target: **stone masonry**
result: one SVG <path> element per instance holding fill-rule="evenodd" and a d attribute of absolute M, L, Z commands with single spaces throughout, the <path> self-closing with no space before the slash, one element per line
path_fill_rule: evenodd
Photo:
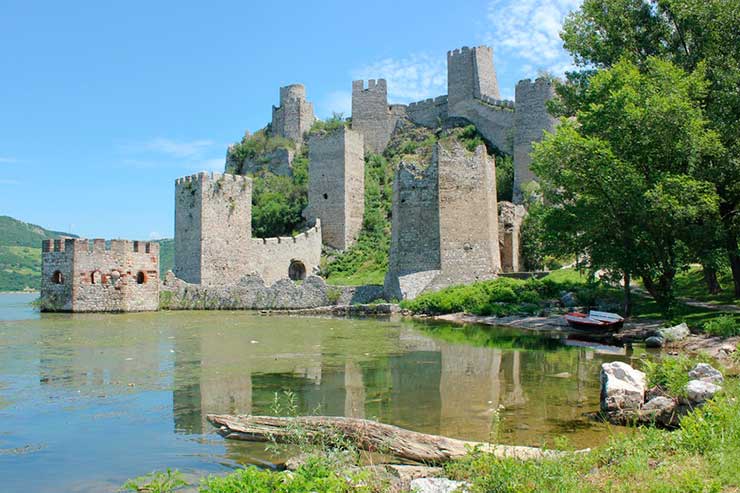
<path fill-rule="evenodd" d="M 545 103 L 555 95 L 555 90 L 551 81 L 541 77 L 533 82 L 528 79 L 518 82 L 516 88 L 516 98 L 517 104 L 514 119 L 516 129 L 514 143 L 514 163 L 515 167 L 514 180 L 514 201 L 518 203 L 522 202 L 522 186 L 536 178 L 530 169 L 532 143 L 542 140 L 544 131 L 552 131 L 558 121 L 548 113 Z"/>
<path fill-rule="evenodd" d="M 317 218 L 321 220 L 323 243 L 337 249 L 344 250 L 354 243 L 362 227 L 364 211 L 364 153 L 363 138 L 361 134 L 343 126 L 327 135 L 311 136 L 309 143 L 309 153 L 308 206 L 303 213 L 307 220 L 312 221 Z"/>
<path fill-rule="evenodd" d="M 399 112 L 403 113 L 402 108 L 391 108 L 388 103 L 387 92 L 387 84 L 385 79 L 368 80 L 366 88 L 363 80 L 352 81 L 352 129 L 361 133 L 364 138 L 366 151 L 377 153 L 382 153 L 389 141 L 399 117 Z"/>
<path fill-rule="evenodd" d="M 294 237 L 251 238 L 251 212 L 252 182 L 249 177 L 234 175 L 203 172 L 176 180 L 175 195 L 175 276 L 190 284 L 213 285 L 234 285 L 247 275 L 259 275 L 269 285 L 282 278 L 301 280 L 318 268 L 321 252 L 321 226 L 319 222 L 307 231 Z"/>
<path fill-rule="evenodd" d="M 499 240 L 501 255 L 501 263 L 502 271 L 507 273 L 521 271 L 520 255 L 521 249 L 520 239 L 521 235 L 521 228 L 523 221 L 527 214 L 526 209 L 523 205 L 506 201 L 498 202 L 499 214 Z"/>
<path fill-rule="evenodd" d="M 527 79 L 518 83 L 516 89 L 516 102 L 501 100 L 493 58 L 493 49 L 484 45 L 472 48 L 464 47 L 447 52 L 448 94 L 406 105 L 388 105 L 387 86 L 385 79 L 369 80 L 366 88 L 363 81 L 354 81 L 352 88 L 352 128 L 362 133 L 365 139 L 366 150 L 379 153 L 384 151 L 399 119 L 406 118 L 420 125 L 434 128 L 442 126 L 449 119 L 462 119 L 473 123 L 486 140 L 503 152 L 514 156 L 515 170 L 515 202 L 522 202 L 521 187 L 534 178 L 529 168 L 531 143 L 541 139 L 544 130 L 553 130 L 556 121 L 548 113 L 544 103 L 555 94 L 552 85 L 547 79 L 538 79 L 533 83 Z"/>
<path fill-rule="evenodd" d="M 392 233 L 389 268 L 385 281 L 386 297 L 409 300 L 424 291 L 440 289 L 446 286 L 493 278 L 501 269 L 499 247 L 498 216 L 496 195 L 495 164 L 488 156 L 484 146 L 480 146 L 471 154 L 455 139 L 437 143 L 430 165 L 423 170 L 419 165 L 402 163 L 395 177 L 393 194 Z"/>
<path fill-rule="evenodd" d="M 103 239 L 88 240 L 84 239 L 59 239 L 42 241 L 42 260 L 41 307 L 43 311 L 90 312 L 115 312 L 152 311 L 159 309 L 159 243 L 122 240 L 111 240 L 108 247 Z"/>
<path fill-rule="evenodd" d="M 303 136 L 309 131 L 315 120 L 313 104 L 306 100 L 306 91 L 304 85 L 300 84 L 293 84 L 280 88 L 280 105 L 277 107 L 273 106 L 272 113 L 272 122 L 271 127 L 274 135 L 284 137 L 293 140 L 299 148 L 302 144 Z"/>

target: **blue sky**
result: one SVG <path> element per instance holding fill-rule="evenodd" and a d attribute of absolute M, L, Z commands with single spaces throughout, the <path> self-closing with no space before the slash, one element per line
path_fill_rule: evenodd
<path fill-rule="evenodd" d="M 349 115 L 352 79 L 386 77 L 391 102 L 404 103 L 446 93 L 446 52 L 457 47 L 491 44 L 503 97 L 512 98 L 516 80 L 535 77 L 540 69 L 560 73 L 569 67 L 570 59 L 562 50 L 558 32 L 563 16 L 579 4 L 579 0 L 404 1 L 324 2 L 139 1 L 113 2 L 4 0 L 0 5 L 0 214 L 87 237 L 146 239 L 173 236 L 173 194 L 175 178 L 202 170 L 222 171 L 227 144 L 239 140 L 245 130 L 256 131 L 268 122 L 281 85 L 303 82 L 318 116 L 325 117 L 336 111 Z"/>

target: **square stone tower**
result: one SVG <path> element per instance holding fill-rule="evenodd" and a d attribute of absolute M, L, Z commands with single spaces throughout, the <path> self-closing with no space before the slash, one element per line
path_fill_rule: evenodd
<path fill-rule="evenodd" d="M 293 140 L 299 147 L 302 143 L 304 135 L 309 131 L 315 120 L 313 104 L 306 100 L 306 91 L 304 85 L 300 84 L 293 84 L 280 88 L 280 105 L 272 108 L 272 123 L 271 125 L 273 134 Z"/>
<path fill-rule="evenodd" d="M 228 174 L 220 175 L 203 172 L 198 174 L 177 179 L 175 193 L 175 265 L 174 272 L 177 277 L 189 283 L 209 285 L 218 284 L 236 284 L 245 274 L 243 265 L 251 243 L 251 181 L 248 177 Z"/>
<path fill-rule="evenodd" d="M 322 227 L 323 243 L 337 249 L 346 249 L 354 243 L 362 227 L 364 211 L 364 152 L 363 135 L 343 126 L 329 134 L 321 136 L 312 136 L 309 141 L 309 154 L 308 205 L 304 212 L 304 216 L 308 220 L 320 219 Z"/>
<path fill-rule="evenodd" d="M 367 88 L 362 80 L 352 81 L 352 129 L 359 132 L 363 135 L 366 150 L 375 153 L 382 153 L 387 146 L 396 123 L 398 117 L 393 114 L 388 103 L 387 90 L 387 84 L 385 79 L 367 80 Z"/>
<path fill-rule="evenodd" d="M 447 52 L 448 86 L 448 103 L 450 110 L 450 114 L 453 114 L 455 105 L 462 101 L 477 99 L 489 98 L 497 100 L 501 98 L 493 61 L 493 51 L 491 47 L 481 46 L 470 48 L 467 46 Z"/>
<path fill-rule="evenodd" d="M 413 164 L 402 163 L 394 180 L 392 234 L 388 273 L 385 282 L 386 297 L 409 300 L 425 290 L 433 290 L 452 285 L 493 278 L 501 269 L 496 191 L 495 164 L 481 144 L 474 152 L 468 152 L 456 139 L 437 143 L 430 165 L 425 169 Z"/>
<path fill-rule="evenodd" d="M 541 141 L 544 135 L 544 131 L 553 131 L 557 123 L 557 119 L 550 115 L 547 109 L 546 103 L 555 96 L 555 88 L 551 80 L 544 78 L 539 78 L 532 82 L 529 78 L 518 82 L 515 89 L 516 109 L 514 116 L 514 203 L 522 203 L 522 185 L 537 179 L 530 169 L 532 147 L 532 143 Z"/>

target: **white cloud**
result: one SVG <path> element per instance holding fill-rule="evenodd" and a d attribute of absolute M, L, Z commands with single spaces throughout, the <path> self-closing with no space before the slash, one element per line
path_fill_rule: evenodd
<path fill-rule="evenodd" d="M 0 164 L 9 164 L 16 163 L 19 161 L 15 158 L 11 157 L 0 157 Z"/>
<path fill-rule="evenodd" d="M 388 84 L 389 100 L 394 103 L 410 102 L 445 94 L 447 89 L 446 54 L 435 56 L 423 53 L 417 53 L 404 58 L 386 58 L 356 69 L 352 73 L 352 79 L 386 79 Z"/>
<path fill-rule="evenodd" d="M 17 185 L 21 183 L 20 181 L 12 179 L 0 179 L 0 185 Z"/>
<path fill-rule="evenodd" d="M 156 231 L 153 231 L 149 233 L 149 238 L 150 240 L 154 240 L 163 238 L 163 236 L 160 232 Z"/>
<path fill-rule="evenodd" d="M 497 58 L 508 58 L 521 60 L 528 65 L 555 73 L 559 75 L 573 67 L 569 55 L 564 50 L 559 36 L 563 20 L 569 12 L 578 8 L 583 0 L 493 0 L 489 3 L 487 16 L 490 30 L 484 37 L 485 41 L 493 46 Z"/>

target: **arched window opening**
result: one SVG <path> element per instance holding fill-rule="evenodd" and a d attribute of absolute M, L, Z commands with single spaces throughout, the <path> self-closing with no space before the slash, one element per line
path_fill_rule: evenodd
<path fill-rule="evenodd" d="M 294 281 L 303 280 L 306 278 L 306 269 L 305 265 L 301 262 L 296 260 L 293 260 L 290 265 L 288 274 L 290 279 Z"/>
<path fill-rule="evenodd" d="M 112 270 L 110 274 L 109 281 L 110 284 L 114 285 L 118 282 L 121 277 L 121 272 L 116 270 Z"/>
<path fill-rule="evenodd" d="M 57 270 L 52 274 L 52 278 L 51 279 L 54 284 L 63 284 L 64 282 L 64 278 L 63 274 L 59 271 Z"/>
<path fill-rule="evenodd" d="M 324 192 L 323 197 L 325 200 L 328 199 L 328 195 L 329 194 L 325 193 Z"/>
<path fill-rule="evenodd" d="M 92 284 L 101 284 L 102 280 L 102 276 L 101 272 L 96 270 L 91 273 L 91 277 L 90 279 Z"/>
<path fill-rule="evenodd" d="M 137 274 L 136 279 L 137 284 L 145 284 L 147 281 L 147 276 L 145 272 L 141 271 L 140 270 Z"/>

